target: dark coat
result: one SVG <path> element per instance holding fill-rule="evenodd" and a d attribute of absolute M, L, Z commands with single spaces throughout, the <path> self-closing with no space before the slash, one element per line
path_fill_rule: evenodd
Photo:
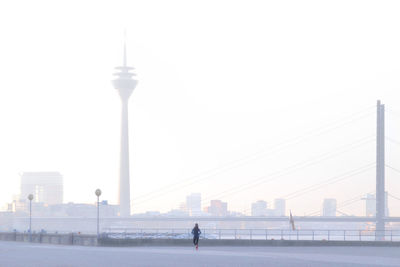
<path fill-rule="evenodd" d="M 194 236 L 195 237 L 199 237 L 200 233 L 201 235 L 201 230 L 197 227 L 195 227 L 191 230 L 193 231 L 191 232 Z"/>

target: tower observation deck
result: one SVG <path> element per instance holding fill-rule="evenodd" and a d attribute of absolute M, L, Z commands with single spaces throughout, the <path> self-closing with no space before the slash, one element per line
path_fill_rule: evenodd
<path fill-rule="evenodd" d="M 126 44 L 124 44 L 123 65 L 115 68 L 119 71 L 113 75 L 118 77 L 112 81 L 114 87 L 118 92 L 120 96 L 122 106 L 121 119 L 121 132 L 120 155 L 120 166 L 119 189 L 118 197 L 120 208 L 120 217 L 127 217 L 131 215 L 130 200 L 130 183 L 129 160 L 129 142 L 128 119 L 128 102 L 129 98 L 136 86 L 138 82 L 137 80 L 133 78 L 135 74 L 129 71 L 135 69 L 127 66 Z"/>

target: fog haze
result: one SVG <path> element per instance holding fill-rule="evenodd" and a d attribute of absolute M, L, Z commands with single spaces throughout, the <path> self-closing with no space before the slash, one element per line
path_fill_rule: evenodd
<path fill-rule="evenodd" d="M 273 200 L 375 162 L 375 105 L 378 98 L 387 106 L 386 133 L 393 141 L 387 141 L 387 164 L 399 170 L 400 142 L 400 34 L 400 4 L 394 1 L 205 1 L 70 1 L 61 3 L 53 1 L 5 1 L 0 4 L 0 120 L 1 124 L 0 139 L 0 204 L 10 203 L 14 194 L 19 194 L 20 173 L 27 171 L 59 171 L 64 176 L 64 201 L 94 203 L 94 189 L 102 188 L 102 198 L 112 203 L 117 202 L 120 125 L 120 99 L 111 84 L 113 68 L 122 64 L 123 32 L 127 31 L 128 64 L 135 67 L 139 83 L 129 102 L 131 189 L 132 211 L 136 213 L 152 210 L 166 211 L 178 207 L 191 192 L 201 192 L 204 201 L 218 198 L 229 203 L 228 209 L 249 213 L 250 203 L 263 199 L 272 204 Z M 371 168 L 362 173 L 287 201 L 286 206 L 299 216 L 320 210 L 324 198 L 336 198 L 339 203 L 375 190 L 375 169 Z M 386 189 L 395 196 L 400 196 L 400 174 L 393 170 L 386 170 Z M 347 214 L 364 215 L 364 201 L 339 209 Z M 399 200 L 389 199 L 390 215 L 400 216 Z M 178 184 L 166 193 L 156 190 L 172 184 Z M 303 162 L 311 163 L 306 168 L 292 168 Z M 327 153 L 333 153 L 332 157 L 322 160 Z"/>

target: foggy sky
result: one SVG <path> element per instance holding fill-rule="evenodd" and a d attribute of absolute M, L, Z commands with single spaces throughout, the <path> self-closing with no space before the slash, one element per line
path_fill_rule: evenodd
<path fill-rule="evenodd" d="M 123 30 L 127 30 L 128 64 L 136 68 L 139 83 L 130 100 L 131 192 L 133 213 L 149 210 L 165 211 L 176 207 L 192 192 L 200 192 L 205 200 L 216 198 L 228 202 L 228 208 L 240 211 L 249 209 L 251 202 L 262 199 L 272 204 L 272 200 L 375 162 L 375 123 L 374 106 L 380 98 L 388 109 L 386 130 L 389 137 L 400 142 L 400 34 L 400 3 L 393 1 L 181 1 L 49 1 L 4 1 L 0 3 L 0 120 L 2 128 L 0 132 L 0 204 L 10 203 L 13 194 L 19 193 L 19 173 L 26 171 L 59 171 L 64 175 L 65 201 L 95 202 L 95 188 L 102 188 L 103 198 L 114 204 L 117 199 L 120 123 L 120 102 L 117 92 L 111 85 L 113 68 L 122 62 Z M 337 198 L 338 204 L 351 198 L 375 190 L 375 172 L 373 168 L 364 173 L 319 189 L 287 202 L 287 208 L 300 215 L 318 211 L 324 198 Z M 326 153 L 345 150 L 361 140 L 367 143 L 331 158 L 273 179 L 266 178 L 301 162 L 320 158 Z M 387 142 L 387 164 L 400 170 L 400 146 L 394 142 Z M 387 169 L 386 177 L 389 193 L 400 197 L 400 174 Z M 338 210 L 350 214 L 363 215 L 364 202 L 358 202 Z M 238 167 L 222 172 L 228 163 L 255 154 Z M 400 215 L 400 210 L 395 208 L 396 200 L 389 198 L 390 215 Z M 164 195 L 156 190 L 177 182 L 176 188 Z M 335 129 L 318 134 L 318 129 L 325 126 L 329 129 L 346 122 Z M 209 178 L 203 174 L 209 170 L 218 170 L 215 175 Z M 155 192 L 148 200 L 135 198 Z M 253 186 L 251 181 L 259 179 L 260 183 Z M 182 180 L 189 181 L 183 188 Z"/>

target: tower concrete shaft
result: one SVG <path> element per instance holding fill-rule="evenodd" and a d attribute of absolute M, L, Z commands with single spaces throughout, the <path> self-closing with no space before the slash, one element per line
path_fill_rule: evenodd
<path fill-rule="evenodd" d="M 384 106 L 378 99 L 377 106 L 377 135 L 376 142 L 377 146 L 376 153 L 376 240 L 383 240 L 385 235 L 385 223 L 384 219 L 385 215 L 385 156 L 385 110 Z"/>
<path fill-rule="evenodd" d="M 119 198 L 120 212 L 120 216 L 126 217 L 130 215 L 130 178 L 129 155 L 129 140 L 128 117 L 128 99 L 121 99 L 122 104 L 121 117 L 121 132 L 120 155 L 120 167 L 119 190 Z"/>
<path fill-rule="evenodd" d="M 119 77 L 113 81 L 114 88 L 118 90 L 121 100 L 122 107 L 121 114 L 121 136 L 120 159 L 119 195 L 120 216 L 124 217 L 128 217 L 131 213 L 130 200 L 130 182 L 129 159 L 129 141 L 128 118 L 128 101 L 130 96 L 135 88 L 137 84 L 137 80 L 131 78 L 136 75 L 130 72 L 133 68 L 127 67 L 126 58 L 126 47 L 124 44 L 124 49 L 123 66 L 115 68 L 120 71 L 114 74 Z"/>

